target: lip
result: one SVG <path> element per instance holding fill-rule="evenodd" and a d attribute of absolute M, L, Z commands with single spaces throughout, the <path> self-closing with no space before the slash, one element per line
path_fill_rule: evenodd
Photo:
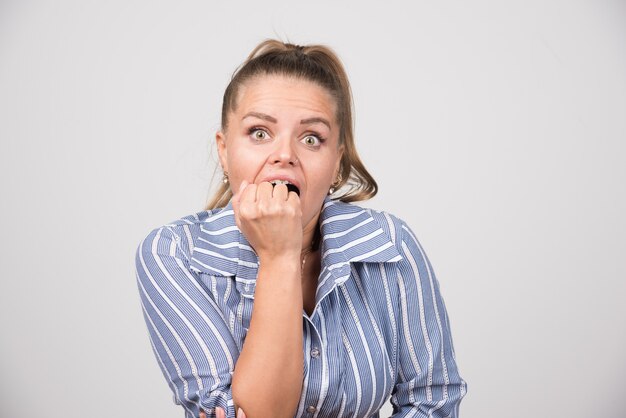
<path fill-rule="evenodd" d="M 274 180 L 280 180 L 287 181 L 292 184 L 296 186 L 299 190 L 302 190 L 300 182 L 293 177 L 293 176 L 286 174 L 273 174 L 275 175 L 271 175 L 263 177 L 259 182 L 270 182 Z"/>

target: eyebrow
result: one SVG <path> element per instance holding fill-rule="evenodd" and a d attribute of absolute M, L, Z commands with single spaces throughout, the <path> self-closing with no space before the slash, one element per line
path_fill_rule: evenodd
<path fill-rule="evenodd" d="M 264 120 L 274 123 L 277 123 L 277 119 L 269 115 L 263 113 L 255 112 L 248 112 L 242 119 L 242 120 L 247 118 L 248 117 L 255 117 Z"/>
<path fill-rule="evenodd" d="M 326 119 L 318 117 L 317 117 L 314 117 L 310 118 L 304 119 L 299 122 L 302 124 L 309 124 L 320 123 L 325 124 L 330 130 L 331 128 L 330 124 Z"/>
<path fill-rule="evenodd" d="M 263 113 L 257 112 L 249 112 L 243 116 L 242 120 L 251 117 L 256 117 L 256 118 L 268 121 L 272 123 L 278 123 L 277 119 L 269 115 Z M 330 123 L 326 119 L 319 117 L 310 117 L 312 118 L 302 119 L 299 124 L 310 124 L 321 123 L 325 125 L 330 129 L 331 129 Z"/>

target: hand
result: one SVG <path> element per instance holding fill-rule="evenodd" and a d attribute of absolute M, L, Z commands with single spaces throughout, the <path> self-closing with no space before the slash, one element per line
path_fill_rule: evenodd
<path fill-rule="evenodd" d="M 302 214 L 299 197 L 295 192 L 289 192 L 286 186 L 282 184 L 274 186 L 268 182 L 263 182 L 258 185 L 242 181 L 239 190 L 233 197 L 232 202 L 237 225 L 254 249 L 260 258 L 281 256 L 295 254 L 300 254 L 302 245 Z"/>
<path fill-rule="evenodd" d="M 218 407 L 216 409 L 216 418 L 226 418 L 226 416 L 225 412 L 222 408 Z M 240 407 L 237 414 L 237 418 L 246 418 L 245 414 L 241 408 Z M 206 418 L 206 415 L 204 411 L 201 411 L 199 417 L 200 418 Z"/>

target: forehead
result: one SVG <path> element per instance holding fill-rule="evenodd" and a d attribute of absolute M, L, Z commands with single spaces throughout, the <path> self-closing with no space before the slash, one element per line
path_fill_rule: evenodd
<path fill-rule="evenodd" d="M 336 122 L 337 107 L 336 100 L 327 89 L 314 82 L 304 79 L 293 77 L 277 75 L 261 75 L 253 78 L 241 86 L 237 96 L 235 113 L 245 113 L 251 110 L 256 110 L 270 112 L 281 112 L 285 111 L 307 113 L 322 115 Z"/>

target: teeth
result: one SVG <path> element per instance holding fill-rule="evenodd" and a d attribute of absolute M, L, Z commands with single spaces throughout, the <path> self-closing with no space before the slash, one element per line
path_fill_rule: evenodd
<path fill-rule="evenodd" d="M 285 180 L 274 180 L 270 182 L 274 185 L 281 184 L 287 185 L 288 184 L 292 184 L 289 181 Z"/>

